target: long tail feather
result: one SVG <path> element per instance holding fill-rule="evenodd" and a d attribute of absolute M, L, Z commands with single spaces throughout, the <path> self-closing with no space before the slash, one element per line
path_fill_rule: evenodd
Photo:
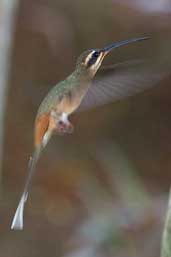
<path fill-rule="evenodd" d="M 22 230 L 23 228 L 23 220 L 24 206 L 27 200 L 28 196 L 28 192 L 30 185 L 35 169 L 36 165 L 40 155 L 42 149 L 41 147 L 36 149 L 33 155 L 30 159 L 28 167 L 28 175 L 24 189 L 23 193 L 20 200 L 19 204 L 16 211 L 12 222 L 11 229 L 18 230 Z"/>

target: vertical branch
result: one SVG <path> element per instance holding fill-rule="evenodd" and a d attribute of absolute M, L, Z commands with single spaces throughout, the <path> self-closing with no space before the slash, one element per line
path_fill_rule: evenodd
<path fill-rule="evenodd" d="M 6 99 L 8 91 L 8 80 L 10 67 L 12 42 L 15 23 L 16 12 L 18 3 L 18 0 L 1 0 L 0 3 L 0 56 L 0 107 L 0 180 L 1 182 L 2 170 L 3 146 L 4 130 L 4 119 L 5 115 L 4 115 L 6 104 Z"/>
<path fill-rule="evenodd" d="M 171 190 L 170 193 L 168 207 L 167 214 L 166 216 L 164 228 L 162 241 L 161 252 L 161 257 L 171 257 Z"/>

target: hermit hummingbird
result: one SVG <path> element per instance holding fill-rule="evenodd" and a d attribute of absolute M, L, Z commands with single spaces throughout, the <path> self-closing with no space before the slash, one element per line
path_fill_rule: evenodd
<path fill-rule="evenodd" d="M 24 206 L 27 199 L 31 180 L 38 160 L 43 149 L 44 149 L 51 137 L 55 132 L 60 135 L 73 132 L 73 126 L 68 119 L 71 114 L 77 110 L 83 110 L 107 103 L 107 102 L 127 97 L 135 94 L 154 84 L 160 77 L 159 73 L 153 73 L 150 76 L 148 70 L 144 71 L 139 74 L 133 69 L 129 68 L 129 62 L 125 64 L 111 66 L 107 69 L 102 69 L 103 76 L 95 76 L 102 63 L 105 56 L 112 50 L 125 45 L 131 43 L 148 39 L 150 37 L 140 37 L 114 43 L 99 49 L 93 49 L 83 52 L 77 61 L 75 71 L 64 80 L 55 85 L 46 96 L 39 107 L 35 121 L 34 140 L 34 150 L 33 157 L 31 157 L 28 166 L 28 175 L 23 193 L 13 219 L 11 229 L 18 230 L 23 230 L 23 218 Z"/>

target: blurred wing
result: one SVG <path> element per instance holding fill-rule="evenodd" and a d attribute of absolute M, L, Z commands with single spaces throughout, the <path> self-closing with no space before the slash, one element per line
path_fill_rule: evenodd
<path fill-rule="evenodd" d="M 100 70 L 95 78 L 92 83 L 81 103 L 77 111 L 81 111 L 96 107 L 114 101 L 122 99 L 127 97 L 132 96 L 154 86 L 158 82 L 168 73 L 168 69 L 163 65 L 153 65 L 149 62 L 145 61 L 131 61 L 107 67 Z"/>

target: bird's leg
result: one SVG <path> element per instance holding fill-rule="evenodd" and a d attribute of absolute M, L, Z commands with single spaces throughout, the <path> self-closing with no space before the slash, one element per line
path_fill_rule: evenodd
<path fill-rule="evenodd" d="M 62 134 L 67 133 L 72 133 L 74 128 L 73 127 L 73 126 L 68 119 L 68 115 L 66 113 L 62 113 L 60 116 L 59 121 L 57 123 L 57 131 Z"/>
<path fill-rule="evenodd" d="M 56 133 L 61 135 L 67 133 L 72 133 L 74 128 L 73 126 L 68 119 L 68 115 L 65 113 L 59 114 L 61 115 L 57 114 L 54 110 L 52 114 L 52 116 L 55 120 L 55 126 L 56 124 L 55 131 Z"/>

